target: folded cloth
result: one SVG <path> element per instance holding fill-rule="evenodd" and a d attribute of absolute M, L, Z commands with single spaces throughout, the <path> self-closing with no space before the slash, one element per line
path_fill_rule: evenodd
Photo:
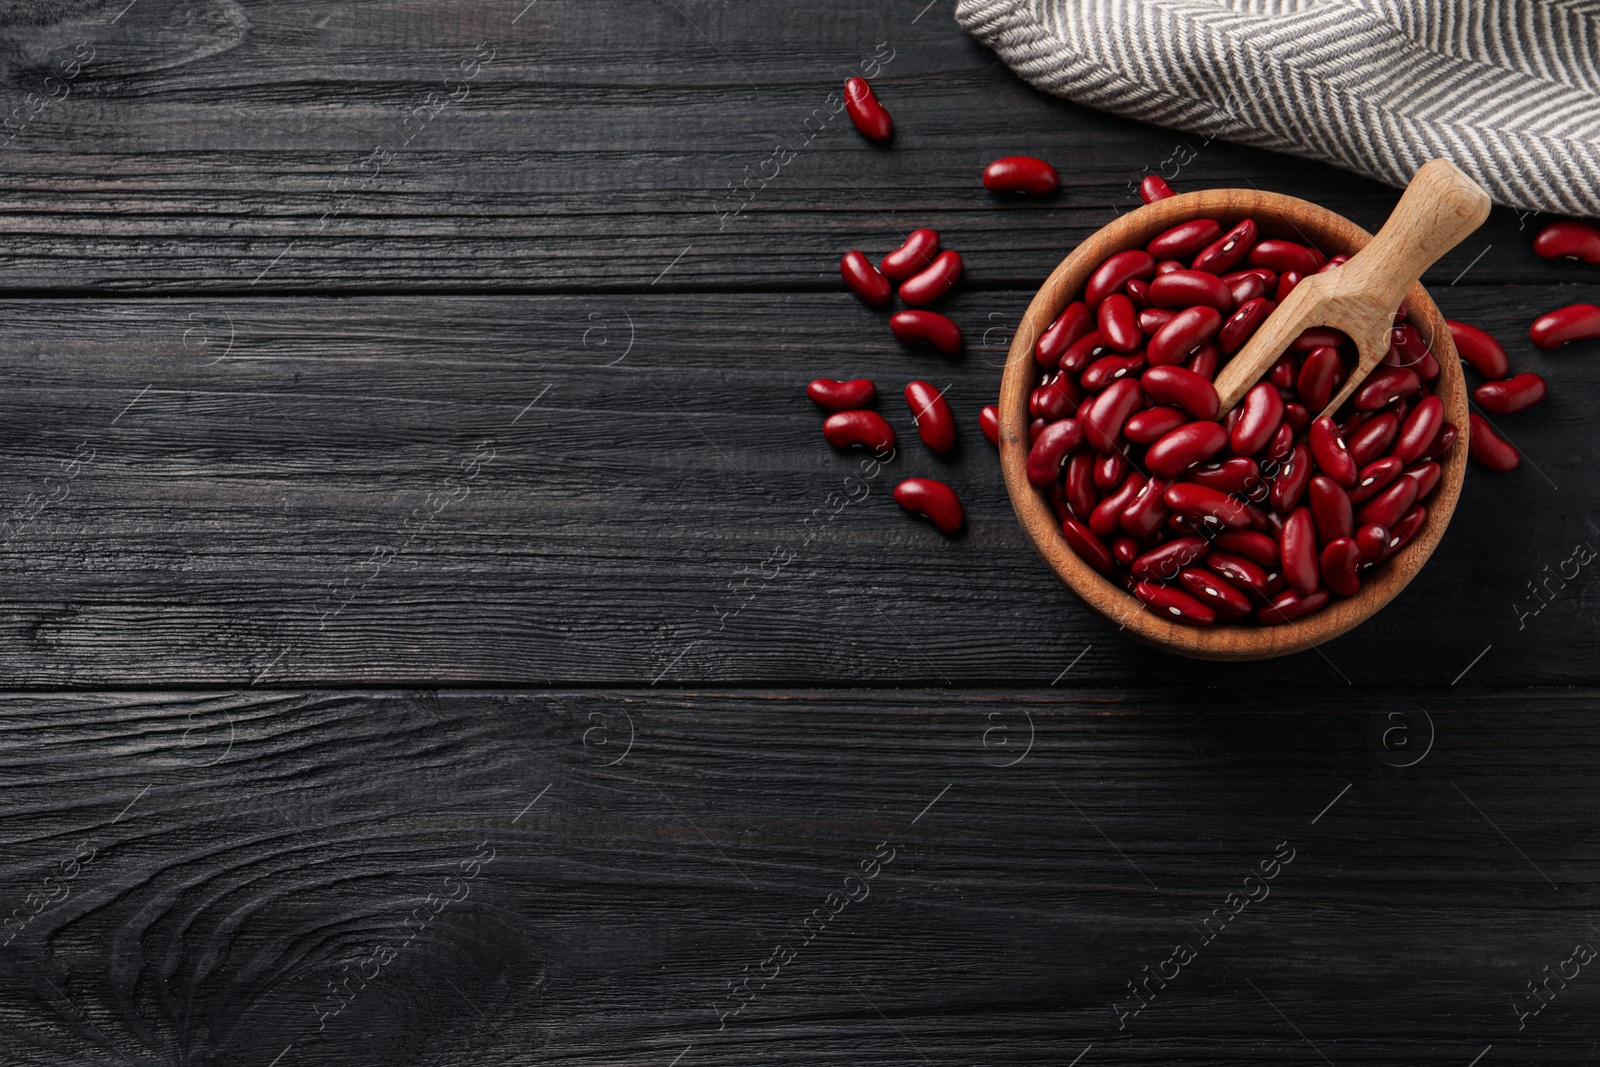
<path fill-rule="evenodd" d="M 1026 80 L 1045 91 L 1119 115 L 1326 161 L 1401 187 L 1430 157 L 1450 158 L 1507 207 L 1600 217 L 1600 0 L 957 0 L 956 19 Z"/>

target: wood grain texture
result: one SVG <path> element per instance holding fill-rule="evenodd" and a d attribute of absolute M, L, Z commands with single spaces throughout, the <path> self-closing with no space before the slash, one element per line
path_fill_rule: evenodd
<path fill-rule="evenodd" d="M 269 0 L 142 0 L 113 25 L 119 3 L 53 4 L 78 17 L 12 22 L 1 99 L 20 125 L 2 152 L 7 181 L 0 195 L 0 292 L 391 291 L 583 291 L 640 289 L 671 267 L 656 288 L 835 289 L 839 254 L 852 246 L 887 251 L 913 226 L 937 226 L 967 257 L 969 286 L 1033 287 L 1075 243 L 1138 202 L 1134 187 L 1148 170 L 1168 176 L 1179 190 L 1255 185 L 1316 201 L 1375 230 L 1398 193 L 1327 167 L 1102 116 L 1030 90 L 957 28 L 946 9 L 909 0 L 798 11 L 774 3 L 542 0 L 515 21 L 527 0 L 399 0 L 369 5 Z M 1479 240 L 1449 256 L 1427 281 L 1443 284 L 1487 249 L 1474 275 L 1551 283 L 1571 273 L 1527 254 L 1537 220 L 1499 211 Z M 879 92 L 898 120 L 892 149 L 869 146 L 827 102 L 845 79 L 879 54 Z M 993 157 L 1021 151 L 1061 163 L 1063 193 L 1041 203 L 1006 201 L 983 190 L 978 175 Z M 83 41 L 95 52 L 59 102 L 47 96 L 46 81 Z M 482 43 L 495 53 L 457 102 L 445 82 Z"/>
<path fill-rule="evenodd" d="M 28 741 L 4 752 L 5 912 L 24 907 L 29 893 L 57 894 L 0 949 L 7 1063 L 387 1063 L 449 1067 L 483 1064 L 745 1063 L 762 1048 L 801 1063 L 1070 1062 L 1089 1044 L 1098 1063 L 1315 1063 L 1389 1064 L 1466 1063 L 1492 1042 L 1499 1062 L 1587 1063 L 1599 986 L 1587 970 L 1519 1032 L 1511 995 L 1597 934 L 1594 692 L 1464 698 L 1446 689 L 1395 702 L 1306 697 L 1292 713 L 1274 699 L 1174 698 L 1138 689 L 1111 696 L 1069 692 L 431 692 L 15 696 L 3 711 L 6 736 Z M 1128 984 L 1167 959 L 1178 942 L 1199 957 L 1119 1030 Z M 1200 924 L 1275 853 L 1294 856 L 1236 919 Z M 729 984 L 759 974 L 778 944 L 796 952 L 732 1017 Z M 346 1007 L 322 1020 L 329 990 L 389 946 L 396 956 L 349 984 Z M 460 896 L 423 922 L 428 894 Z"/>
<path fill-rule="evenodd" d="M 1592 684 L 1596 584 L 1574 547 L 1597 542 L 1594 421 L 1600 365 L 1580 349 L 1546 354 L 1513 340 L 1527 306 L 1600 295 L 1593 287 L 1545 290 L 1445 287 L 1437 295 L 1445 313 L 1472 319 L 1506 338 L 1516 367 L 1547 375 L 1552 395 L 1536 412 L 1495 420 L 1528 457 L 1511 476 L 1472 470 L 1450 531 L 1419 579 L 1373 622 L 1322 649 L 1239 676 L 1136 647 L 1077 601 L 1036 557 L 1006 503 L 997 456 L 978 433 L 976 409 L 995 398 L 1009 333 L 1032 292 L 964 293 L 950 305 L 972 342 L 960 360 L 910 353 L 848 293 L 695 297 L 7 302 L 0 443 L 10 460 L 0 475 L 4 683 L 12 687 L 198 684 L 698 684 L 1049 685 L 1072 663 L 1067 684 L 1446 684 L 1493 644 L 1462 684 Z M 874 477 L 825 443 L 803 385 L 817 376 L 874 378 L 903 454 Z M 895 481 L 914 474 L 946 478 L 965 498 L 971 532 L 951 541 L 900 511 L 888 497 Z M 914 376 L 944 387 L 958 418 L 959 451 L 939 460 L 918 444 L 899 391 Z"/>

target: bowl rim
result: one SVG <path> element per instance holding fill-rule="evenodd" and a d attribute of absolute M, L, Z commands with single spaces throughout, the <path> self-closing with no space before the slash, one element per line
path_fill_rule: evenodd
<path fill-rule="evenodd" d="M 1094 570 L 1072 550 L 1043 491 L 1033 486 L 1026 477 L 1028 429 L 1027 397 L 1044 370 L 1034 359 L 1035 341 L 1070 301 L 1079 299 L 1090 272 L 1116 251 L 1141 248 L 1154 236 L 1185 221 L 1209 217 L 1228 227 L 1247 217 L 1255 218 L 1263 235 L 1285 237 L 1318 247 L 1324 254 L 1353 253 L 1371 241 L 1372 234 L 1327 208 L 1292 196 L 1255 189 L 1210 189 L 1168 197 L 1123 214 L 1079 244 L 1055 268 L 1032 299 L 1013 338 L 1001 383 L 999 430 L 1003 476 L 1014 511 L 1035 548 L 1061 580 L 1096 611 L 1143 642 L 1192 658 L 1227 660 L 1265 659 L 1300 652 L 1343 634 L 1368 619 L 1397 596 L 1432 555 L 1449 524 L 1464 478 L 1470 432 L 1465 377 L 1446 321 L 1419 281 L 1406 294 L 1409 318 L 1429 338 L 1441 372 L 1432 387 L 1445 403 L 1447 421 L 1458 427 L 1459 439 L 1440 461 L 1441 479 L 1428 505 L 1426 521 L 1411 541 L 1383 564 L 1353 597 L 1338 599 L 1319 611 L 1282 625 L 1234 624 L 1194 627 L 1164 619 L 1145 609 L 1141 601 Z"/>

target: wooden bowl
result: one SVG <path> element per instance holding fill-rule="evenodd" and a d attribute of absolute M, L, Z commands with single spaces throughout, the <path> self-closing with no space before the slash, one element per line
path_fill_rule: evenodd
<path fill-rule="evenodd" d="M 1223 624 L 1202 628 L 1176 623 L 1146 610 L 1140 601 L 1084 563 L 1069 546 L 1045 494 L 1027 481 L 1025 466 L 1029 447 L 1027 400 L 1044 371 L 1034 360 L 1035 341 L 1070 301 L 1079 298 L 1091 271 L 1114 252 L 1142 247 L 1155 235 L 1192 218 L 1212 218 L 1227 228 L 1247 217 L 1255 218 L 1261 235 L 1311 244 L 1327 255 L 1356 253 L 1373 236 L 1341 216 L 1298 198 L 1255 190 L 1223 189 L 1182 194 L 1126 213 L 1079 245 L 1051 274 L 1028 307 L 1011 347 L 1000 392 L 1000 451 L 1005 482 L 1016 513 L 1033 544 L 1062 581 L 1098 612 L 1146 643 L 1192 658 L 1223 660 L 1264 659 L 1302 651 L 1349 631 L 1391 601 L 1422 567 L 1442 537 L 1459 497 L 1467 460 L 1468 414 L 1466 384 L 1446 321 L 1419 282 L 1407 294 L 1410 318 L 1431 342 L 1441 373 L 1432 385 L 1461 436 L 1441 461 L 1441 481 L 1427 502 L 1427 520 L 1408 545 L 1371 572 L 1356 596 L 1334 601 L 1318 612 L 1283 625 Z"/>

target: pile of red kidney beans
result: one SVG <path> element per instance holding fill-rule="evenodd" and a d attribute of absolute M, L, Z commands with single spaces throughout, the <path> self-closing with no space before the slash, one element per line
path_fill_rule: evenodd
<path fill-rule="evenodd" d="M 1225 417 L 1212 381 L 1302 278 L 1343 264 L 1303 244 L 1260 236 L 1253 219 L 1227 229 L 1215 220 L 1196 218 L 1105 260 L 1034 346 L 1043 377 L 1030 394 L 1029 480 L 1051 502 L 1067 542 L 1082 560 L 1164 617 L 1196 626 L 1248 621 L 1269 625 L 1296 620 L 1359 591 L 1365 579 L 1419 532 L 1441 475 L 1440 460 L 1459 438 L 1432 386 L 1441 371 L 1427 338 L 1397 309 L 1390 351 L 1338 412 L 1320 415 L 1356 364 L 1351 339 L 1330 328 L 1307 329 Z M 918 229 L 875 265 L 859 250 L 846 253 L 839 268 L 846 283 L 869 307 L 886 307 L 896 294 L 909 308 L 892 315 L 889 328 L 900 341 L 955 355 L 964 345 L 959 325 L 929 307 L 951 290 L 962 274 L 962 259 L 931 229 Z M 1511 374 L 1506 352 L 1494 338 L 1471 325 L 1448 323 L 1462 360 L 1485 380 L 1471 394 L 1481 410 L 1497 417 L 1525 410 L 1542 400 L 1547 385 L 1536 373 Z M 822 427 L 829 444 L 892 454 L 895 431 L 870 405 L 877 394 L 872 381 L 817 379 L 806 392 L 830 414 Z M 911 381 L 903 392 L 923 444 L 942 455 L 955 445 L 955 417 L 940 392 L 926 381 Z M 894 499 L 948 535 L 965 521 L 958 495 L 943 482 L 915 477 L 899 483 Z M 995 192 L 1043 195 L 1059 188 L 1057 171 L 1041 159 L 999 158 L 984 171 L 984 185 Z M 1539 316 L 1530 337 L 1542 349 L 1600 335 L 1600 307 L 1580 303 Z M 1542 230 L 1533 246 L 1540 256 L 1600 264 L 1600 229 L 1581 222 L 1558 222 Z M 1468 444 L 1472 459 L 1495 472 L 1514 469 L 1521 457 L 1481 413 L 1473 412 Z M 889 139 L 893 122 L 864 79 L 846 82 L 846 108 L 860 131 L 876 141 Z M 1162 179 L 1150 175 L 1139 190 L 1146 204 L 1175 194 Z M 979 413 L 983 433 L 998 445 L 998 411 L 990 404 Z"/>

